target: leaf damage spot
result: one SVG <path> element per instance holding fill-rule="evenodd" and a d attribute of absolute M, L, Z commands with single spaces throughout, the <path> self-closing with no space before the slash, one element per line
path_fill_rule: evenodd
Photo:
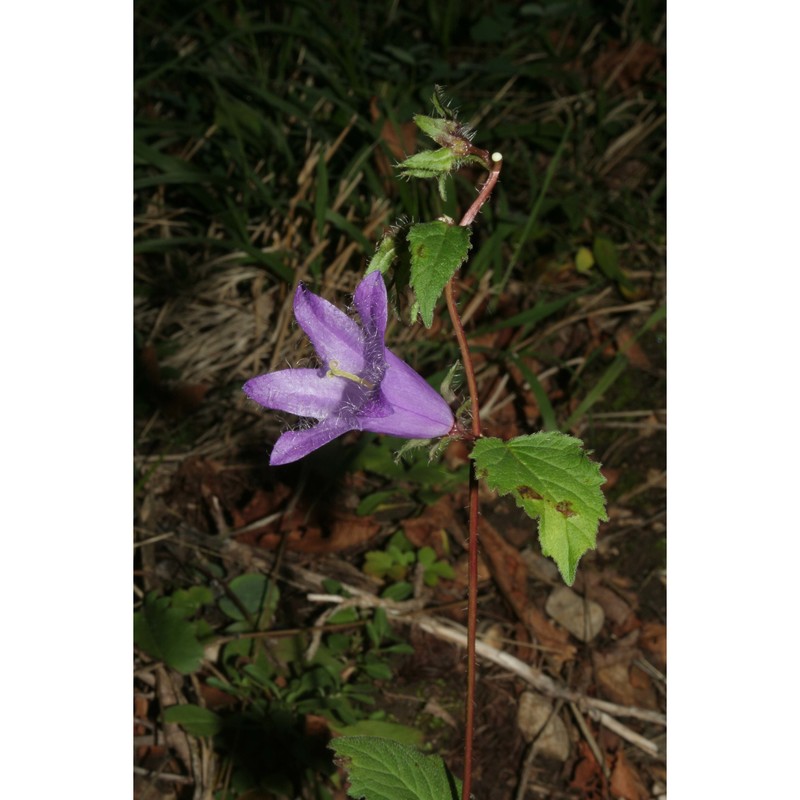
<path fill-rule="evenodd" d="M 530 487 L 524 486 L 518 486 L 515 491 L 524 499 L 533 500 L 543 500 L 544 498 L 540 494 Z"/>
<path fill-rule="evenodd" d="M 576 512 L 573 509 L 572 504 L 568 501 L 562 501 L 556 504 L 555 509 L 565 517 L 571 517 L 576 516 Z"/>

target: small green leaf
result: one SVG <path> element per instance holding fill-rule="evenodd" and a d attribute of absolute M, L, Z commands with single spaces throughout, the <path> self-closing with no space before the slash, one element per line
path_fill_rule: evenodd
<path fill-rule="evenodd" d="M 411 284 L 419 304 L 419 312 L 426 327 L 431 328 L 436 303 L 447 283 L 466 258 L 470 247 L 470 228 L 453 225 L 440 221 L 413 225 L 408 233 L 411 257 Z"/>
<path fill-rule="evenodd" d="M 197 639 L 193 623 L 186 620 L 182 609 L 171 608 L 169 598 L 157 598 L 152 592 L 146 598 L 142 609 L 134 614 L 134 640 L 137 646 L 154 658 L 163 660 L 167 665 L 184 674 L 194 672 L 199 668 L 204 652 L 203 646 Z"/>
<path fill-rule="evenodd" d="M 471 456 L 474 460 L 477 474 L 486 480 L 488 486 L 502 494 L 511 494 L 517 503 L 532 519 L 539 518 L 539 538 L 543 553 L 556 561 L 563 578 L 569 586 L 573 583 L 579 559 L 587 550 L 595 547 L 598 522 L 607 520 L 604 497 L 600 487 L 605 481 L 598 464 L 589 459 L 579 439 L 553 431 L 518 437 L 507 442 L 494 438 L 481 438 L 475 444 Z"/>
<path fill-rule="evenodd" d="M 581 273 L 588 273 L 595 263 L 595 259 L 591 251 L 586 247 L 580 247 L 576 253 L 575 264 L 577 271 Z"/>
<path fill-rule="evenodd" d="M 449 148 L 441 148 L 433 151 L 423 151 L 408 158 L 398 165 L 399 174 L 404 177 L 433 178 L 453 171 L 458 165 L 458 158 Z"/>
<path fill-rule="evenodd" d="M 231 581 L 228 588 L 236 597 L 244 610 L 253 617 L 257 617 L 261 611 L 274 611 L 278 603 L 278 591 L 276 586 L 271 585 L 269 579 L 264 575 L 251 573 L 239 576 Z M 245 617 L 239 607 L 229 597 L 220 598 L 219 606 L 221 611 L 235 621 L 244 621 Z"/>
<path fill-rule="evenodd" d="M 430 567 L 436 560 L 436 554 L 433 548 L 429 546 L 425 546 L 420 549 L 417 556 L 417 561 L 425 567 Z"/>
<path fill-rule="evenodd" d="M 433 755 L 424 755 L 414 747 L 387 739 L 372 737 L 357 736 L 334 738 L 329 745 L 336 752 L 337 761 L 345 766 L 349 777 L 348 796 L 358 800 L 456 800 L 461 796 L 461 783 L 450 773 L 441 757 Z"/>
<path fill-rule="evenodd" d="M 222 727 L 222 722 L 220 717 L 210 710 L 190 704 L 172 706 L 163 710 L 163 718 L 165 723 L 175 723 L 181 725 L 187 733 L 194 736 L 203 737 L 209 737 L 219 733 Z"/>
<path fill-rule="evenodd" d="M 381 594 L 381 598 L 392 600 L 397 602 L 401 602 L 409 598 L 413 593 L 413 585 L 406 581 L 399 581 L 388 586 Z"/>
<path fill-rule="evenodd" d="M 363 569 L 365 574 L 377 577 L 384 577 L 393 566 L 394 562 L 390 554 L 384 551 L 370 551 L 365 554 L 365 563 Z"/>
<path fill-rule="evenodd" d="M 632 287 L 631 283 L 620 267 L 617 249 L 615 245 L 611 240 L 604 236 L 599 235 L 595 237 L 593 245 L 593 252 L 594 258 L 598 266 L 605 276 L 611 280 L 615 281 L 626 287 Z"/>
<path fill-rule="evenodd" d="M 210 588 L 206 586 L 193 586 L 186 590 L 180 589 L 175 591 L 171 597 L 171 604 L 172 608 L 180 611 L 186 617 L 192 616 L 204 605 L 211 605 L 214 601 L 214 595 Z"/>

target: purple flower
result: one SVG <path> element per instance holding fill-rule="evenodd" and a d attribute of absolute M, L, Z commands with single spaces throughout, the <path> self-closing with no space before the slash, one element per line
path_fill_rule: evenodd
<path fill-rule="evenodd" d="M 265 407 L 319 420 L 312 428 L 282 433 L 270 457 L 270 465 L 288 464 L 299 459 L 348 431 L 361 430 L 407 438 L 433 438 L 448 435 L 454 427 L 454 417 L 447 403 L 419 374 L 385 347 L 384 341 L 387 318 L 387 295 L 381 273 L 373 272 L 362 280 L 355 292 L 354 303 L 362 323 L 361 327 L 338 308 L 299 285 L 294 298 L 294 316 L 311 341 L 322 363 L 318 369 L 301 368 L 284 370 L 256 377 L 248 381 L 242 389 L 249 397 Z"/>

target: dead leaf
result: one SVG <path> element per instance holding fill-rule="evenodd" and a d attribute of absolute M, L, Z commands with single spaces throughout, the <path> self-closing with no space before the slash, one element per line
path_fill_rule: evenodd
<path fill-rule="evenodd" d="M 460 523 L 456 520 L 452 500 L 449 496 L 444 496 L 433 504 L 427 507 L 420 516 L 402 521 L 402 528 L 405 535 L 414 547 L 419 549 L 426 546 L 432 547 L 436 553 L 438 559 L 446 559 L 449 555 L 447 548 L 449 544 L 447 537 L 447 531 L 451 531 L 463 539 L 463 534 Z"/>
<path fill-rule="evenodd" d="M 551 624 L 540 610 L 534 606 L 528 594 L 527 585 L 528 570 L 518 550 L 508 544 L 485 518 L 480 519 L 480 534 L 485 555 L 494 579 L 503 594 L 518 616 L 539 642 L 549 650 L 548 655 L 558 666 L 575 658 L 577 648 L 569 642 L 569 635 L 567 631 L 558 629 Z"/>
<path fill-rule="evenodd" d="M 667 648 L 667 639 L 666 626 L 660 623 L 654 622 L 647 622 L 642 627 L 639 642 L 641 646 L 651 657 L 655 665 L 662 671 L 666 670 Z"/>
<path fill-rule="evenodd" d="M 654 710 L 658 708 L 656 692 L 648 676 L 640 669 L 633 664 L 634 660 L 641 657 L 641 653 L 635 646 L 631 646 L 634 635 L 629 635 L 615 647 L 604 651 L 595 651 L 592 655 L 595 678 L 604 695 L 609 699 L 623 705 L 635 706 Z"/>
<path fill-rule="evenodd" d="M 620 748 L 614 757 L 610 781 L 610 788 L 613 795 L 621 800 L 649 800 L 650 795 L 643 783 L 638 773 L 626 758 L 624 750 Z"/>
<path fill-rule="evenodd" d="M 283 538 L 286 538 L 286 547 L 288 551 L 317 555 L 333 553 L 348 550 L 368 543 L 378 532 L 381 526 L 368 517 L 346 516 L 335 516 L 326 532 L 321 526 L 301 526 L 293 527 L 285 532 L 267 533 L 258 538 L 258 546 L 269 550 L 277 548 Z"/>
<path fill-rule="evenodd" d="M 138 361 L 138 377 L 141 382 L 142 389 L 146 395 L 162 412 L 169 419 L 180 419 L 189 415 L 197 410 L 211 387 L 207 384 L 194 384 L 175 382 L 168 382 L 163 379 L 157 356 L 155 347 L 148 345 L 140 351 Z"/>
<path fill-rule="evenodd" d="M 597 761 L 589 746 L 585 741 L 581 740 L 577 745 L 582 758 L 577 763 L 573 776 L 568 787 L 580 790 L 582 800 L 605 800 L 608 796 L 608 787 L 600 765 Z"/>
<path fill-rule="evenodd" d="M 396 125 L 387 118 L 383 123 L 381 130 L 381 139 L 386 145 L 392 157 L 397 160 L 403 160 L 414 153 L 416 147 L 417 127 L 414 122 L 407 122 Z M 382 147 L 376 147 L 374 154 L 376 168 L 379 174 L 387 178 L 394 178 L 394 166 Z M 373 123 L 379 122 L 383 116 L 378 106 L 378 98 L 374 95 L 370 101 L 370 113 Z M 387 187 L 394 183 L 387 183 Z"/>
<path fill-rule="evenodd" d="M 617 330 L 616 337 L 617 344 L 620 353 L 625 355 L 631 365 L 639 369 L 646 370 L 652 370 L 652 363 L 641 346 L 635 339 L 635 335 L 628 327 L 624 327 Z"/>

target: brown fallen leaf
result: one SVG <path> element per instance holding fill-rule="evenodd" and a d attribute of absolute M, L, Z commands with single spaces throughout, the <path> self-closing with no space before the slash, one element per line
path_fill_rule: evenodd
<path fill-rule="evenodd" d="M 666 669 L 667 655 L 667 637 L 666 626 L 660 623 L 654 622 L 648 622 L 643 625 L 641 631 L 639 641 L 640 646 L 650 655 L 654 665 L 663 671 Z"/>
<path fill-rule="evenodd" d="M 368 517 L 346 516 L 338 516 L 333 518 L 327 531 L 321 527 L 312 525 L 293 527 L 285 532 L 266 533 L 258 538 L 257 545 L 265 549 L 275 549 L 285 537 L 287 550 L 300 553 L 317 555 L 334 553 L 351 549 L 368 543 L 378 532 L 381 526 Z"/>
<path fill-rule="evenodd" d="M 155 347 L 148 345 L 139 352 L 137 375 L 144 393 L 164 414 L 167 418 L 175 420 L 185 417 L 197 410 L 211 387 L 207 384 L 193 384 L 167 381 L 163 379 L 157 356 Z"/>
<path fill-rule="evenodd" d="M 426 546 L 432 547 L 440 559 L 449 557 L 447 535 L 448 531 L 456 534 L 456 538 L 463 538 L 463 532 L 460 524 L 455 517 L 452 500 L 449 496 L 444 496 L 433 504 L 425 509 L 420 516 L 403 520 L 401 524 L 405 535 L 414 547 L 419 549 Z"/>
<path fill-rule="evenodd" d="M 485 556 L 494 579 L 506 599 L 510 604 L 519 618 L 541 645 L 549 649 L 548 656 L 557 666 L 574 659 L 577 651 L 575 646 L 569 642 L 569 635 L 567 631 L 557 628 L 550 623 L 543 612 L 536 608 L 528 594 L 527 585 L 528 569 L 518 550 L 506 542 L 503 538 L 485 518 L 480 519 L 480 534 Z"/>
<path fill-rule="evenodd" d="M 595 678 L 604 695 L 609 699 L 623 705 L 635 706 L 654 710 L 658 708 L 657 695 L 648 675 L 633 663 L 641 654 L 635 643 L 638 636 L 638 630 L 627 636 L 614 647 L 603 651 L 593 651 L 592 656 Z"/>
<path fill-rule="evenodd" d="M 385 119 L 381 128 L 381 139 L 387 147 L 392 157 L 397 160 L 403 160 L 414 153 L 416 147 L 417 127 L 414 122 L 406 122 L 396 125 L 390 119 Z M 389 179 L 393 178 L 394 170 L 392 163 L 384 150 L 379 146 L 374 152 L 375 163 L 378 173 L 382 176 Z M 375 124 L 384 118 L 378 106 L 378 98 L 374 95 L 370 101 L 370 117 Z M 387 188 L 393 186 L 393 181 L 386 181 Z"/>
<path fill-rule="evenodd" d="M 613 757 L 610 784 L 611 794 L 620 800 L 649 800 L 650 794 L 633 765 L 626 758 L 624 750 L 620 748 Z"/>
<path fill-rule="evenodd" d="M 625 355 L 632 366 L 643 370 L 652 370 L 652 363 L 641 346 L 635 339 L 635 335 L 628 327 L 622 327 L 617 331 L 615 336 L 618 348 L 620 353 Z"/>
<path fill-rule="evenodd" d="M 608 800 L 608 786 L 601 767 L 588 744 L 582 740 L 578 744 L 578 749 L 581 757 L 576 766 L 569 787 L 579 790 L 582 800 Z"/>

